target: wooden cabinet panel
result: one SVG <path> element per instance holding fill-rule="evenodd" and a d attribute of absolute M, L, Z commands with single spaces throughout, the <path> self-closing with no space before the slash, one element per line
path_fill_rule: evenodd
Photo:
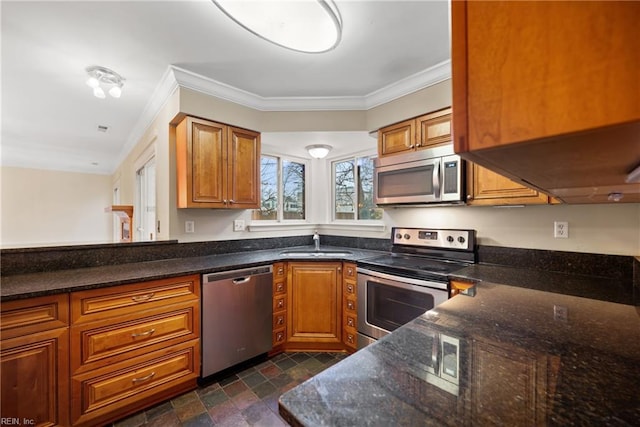
<path fill-rule="evenodd" d="M 72 293 L 71 358 L 71 389 L 72 393 L 71 416 L 74 425 L 102 425 L 145 407 L 172 397 L 176 394 L 195 388 L 200 368 L 199 348 L 200 324 L 200 275 L 192 275 Z"/>
<path fill-rule="evenodd" d="M 55 295 L 31 298 L 3 303 L 0 315 L 0 334 L 2 339 L 6 339 L 30 334 L 30 333 L 69 326 L 69 298 L 68 294 L 61 294 Z"/>
<path fill-rule="evenodd" d="M 298 262 L 289 264 L 288 272 L 289 294 L 287 313 L 287 344 L 308 344 L 322 347 L 322 344 L 329 344 L 328 348 L 340 349 L 342 345 L 341 311 L 340 309 L 342 297 L 342 263 L 330 262 Z"/>
<path fill-rule="evenodd" d="M 155 308 L 163 308 L 170 304 L 174 304 L 198 300 L 200 295 L 199 275 L 192 275 L 133 284 L 85 291 L 72 292 L 71 297 L 71 310 L 73 323 L 87 322 L 104 319 L 105 317 L 120 316 L 139 313 L 140 311 Z"/>
<path fill-rule="evenodd" d="M 69 347 L 68 328 L 59 328 L 10 339 L 2 340 L 0 358 L 1 408 L 2 418 L 14 418 L 32 420 L 34 425 L 69 426 Z"/>
<path fill-rule="evenodd" d="M 1 408 L 2 417 L 27 420 L 35 425 L 54 425 L 67 426 L 69 422 L 69 294 L 60 294 L 6 302 L 2 304 L 1 319 L 2 334 L 0 360 Z"/>
<path fill-rule="evenodd" d="M 378 153 L 380 157 L 406 152 L 412 150 L 415 146 L 415 121 L 412 119 L 385 127 L 380 129 L 378 135 Z"/>
<path fill-rule="evenodd" d="M 416 118 L 416 146 L 419 149 L 431 148 L 437 146 L 447 144 L 451 144 L 452 140 L 452 131 L 451 108 L 448 108 Z"/>
<path fill-rule="evenodd" d="M 286 342 L 287 297 L 287 283 L 286 264 L 282 262 L 273 263 L 273 302 L 272 345 L 271 355 L 276 354 L 282 351 Z"/>
<path fill-rule="evenodd" d="M 357 272 L 357 268 L 356 264 L 350 263 L 343 263 L 343 300 L 342 304 L 343 330 L 343 344 L 351 351 L 357 350 Z"/>
<path fill-rule="evenodd" d="M 237 128 L 229 127 L 228 158 L 227 166 L 228 170 L 227 174 L 228 180 L 228 196 L 230 207 L 248 209 L 256 209 L 260 207 L 260 160 L 261 156 L 260 149 L 260 133 Z"/>
<path fill-rule="evenodd" d="M 176 127 L 176 156 L 177 208 L 232 208 L 251 209 L 260 207 L 260 133 L 192 117 L 185 117 Z"/>
<path fill-rule="evenodd" d="M 113 318 L 75 326 L 71 329 L 71 345 L 76 351 L 71 359 L 73 374 L 87 371 L 92 369 L 170 346 L 182 341 L 196 339 L 199 335 L 197 319 L 199 315 L 198 307 L 191 303 L 182 303 L 183 309 L 178 306 L 171 306 L 172 311 L 157 314 L 147 311 L 142 312 L 135 318 L 123 322 L 115 323 Z"/>
<path fill-rule="evenodd" d="M 467 196 L 466 201 L 468 205 L 482 205 L 486 206 L 495 205 L 549 204 L 551 199 L 545 194 L 517 183 L 488 169 L 473 163 L 469 163 L 467 170 Z"/>
<path fill-rule="evenodd" d="M 452 5 L 452 73 L 455 150 L 466 158 L 512 179 L 542 189 L 568 203 L 607 203 L 609 193 L 624 193 L 623 202 L 637 202 L 640 198 L 640 184 L 626 182 L 627 174 L 640 164 L 637 135 L 640 131 L 640 82 L 637 71 L 640 67 L 640 40 L 637 36 L 637 24 L 640 20 L 640 3 L 600 1 L 582 2 L 502 2 L 454 1 Z M 593 194 L 606 188 L 606 194 Z"/>
<path fill-rule="evenodd" d="M 188 384 L 195 383 L 199 368 L 199 340 L 194 340 L 124 362 L 105 367 L 98 370 L 73 377 L 72 384 L 72 418 L 75 425 L 97 425 L 113 418 L 113 414 L 123 413 L 139 406 L 146 400 L 157 402 L 175 395 L 176 390 L 191 388 Z"/>

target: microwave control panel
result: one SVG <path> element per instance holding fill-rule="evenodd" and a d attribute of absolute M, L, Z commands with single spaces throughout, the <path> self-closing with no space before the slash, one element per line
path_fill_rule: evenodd
<path fill-rule="evenodd" d="M 392 241 L 394 245 L 403 245 L 434 248 L 442 248 L 474 251 L 475 241 L 475 230 L 453 229 L 429 229 L 407 228 L 394 228 L 392 230 Z"/>

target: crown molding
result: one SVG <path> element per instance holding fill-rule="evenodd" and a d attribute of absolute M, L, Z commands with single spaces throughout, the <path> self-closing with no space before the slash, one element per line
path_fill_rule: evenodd
<path fill-rule="evenodd" d="M 262 97 L 257 95 L 214 80 L 176 66 L 169 67 L 179 86 L 230 101 L 251 108 L 261 111 L 292 111 L 367 110 L 443 81 L 451 77 L 451 64 L 448 60 L 364 96 L 337 97 Z"/>

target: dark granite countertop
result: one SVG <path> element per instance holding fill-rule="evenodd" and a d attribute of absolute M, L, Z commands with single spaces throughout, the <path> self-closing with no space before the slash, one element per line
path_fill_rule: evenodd
<path fill-rule="evenodd" d="M 169 259 L 134 263 L 72 269 L 49 272 L 12 275 L 1 277 L 0 296 L 2 301 L 97 288 L 148 280 L 152 280 L 183 275 L 215 272 L 268 264 L 279 261 L 303 260 L 324 261 L 334 260 L 353 261 L 380 253 L 375 251 L 351 248 L 342 248 L 323 246 L 322 251 L 350 252 L 350 255 L 338 254 L 319 257 L 299 257 L 282 255 L 284 251 L 301 250 L 313 251 L 314 247 L 298 247 L 274 249 Z"/>
<path fill-rule="evenodd" d="M 496 265 L 474 264 L 452 273 L 451 278 L 480 282 L 491 282 L 562 294 L 595 299 L 624 304 L 633 304 L 639 302 L 634 300 L 633 288 L 630 277 L 628 281 L 617 278 L 611 278 L 537 270 L 518 267 L 518 268 Z"/>
<path fill-rule="evenodd" d="M 293 425 L 316 426 L 519 425 L 605 425 L 626 426 L 637 425 L 640 418 L 640 307 L 493 283 L 485 280 L 477 285 L 475 297 L 461 295 L 451 299 L 284 394 L 280 398 L 280 413 Z M 458 393 L 449 393 L 431 381 L 426 367 L 432 357 L 429 342 L 434 332 L 459 339 L 460 345 Z"/>

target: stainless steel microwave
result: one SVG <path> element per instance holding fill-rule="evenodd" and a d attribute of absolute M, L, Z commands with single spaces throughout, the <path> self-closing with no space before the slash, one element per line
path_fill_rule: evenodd
<path fill-rule="evenodd" d="M 434 204 L 464 204 L 464 161 L 454 153 L 452 144 L 428 149 L 424 149 L 409 153 L 378 158 L 375 162 L 374 183 L 374 202 L 378 205 L 411 205 Z"/>

